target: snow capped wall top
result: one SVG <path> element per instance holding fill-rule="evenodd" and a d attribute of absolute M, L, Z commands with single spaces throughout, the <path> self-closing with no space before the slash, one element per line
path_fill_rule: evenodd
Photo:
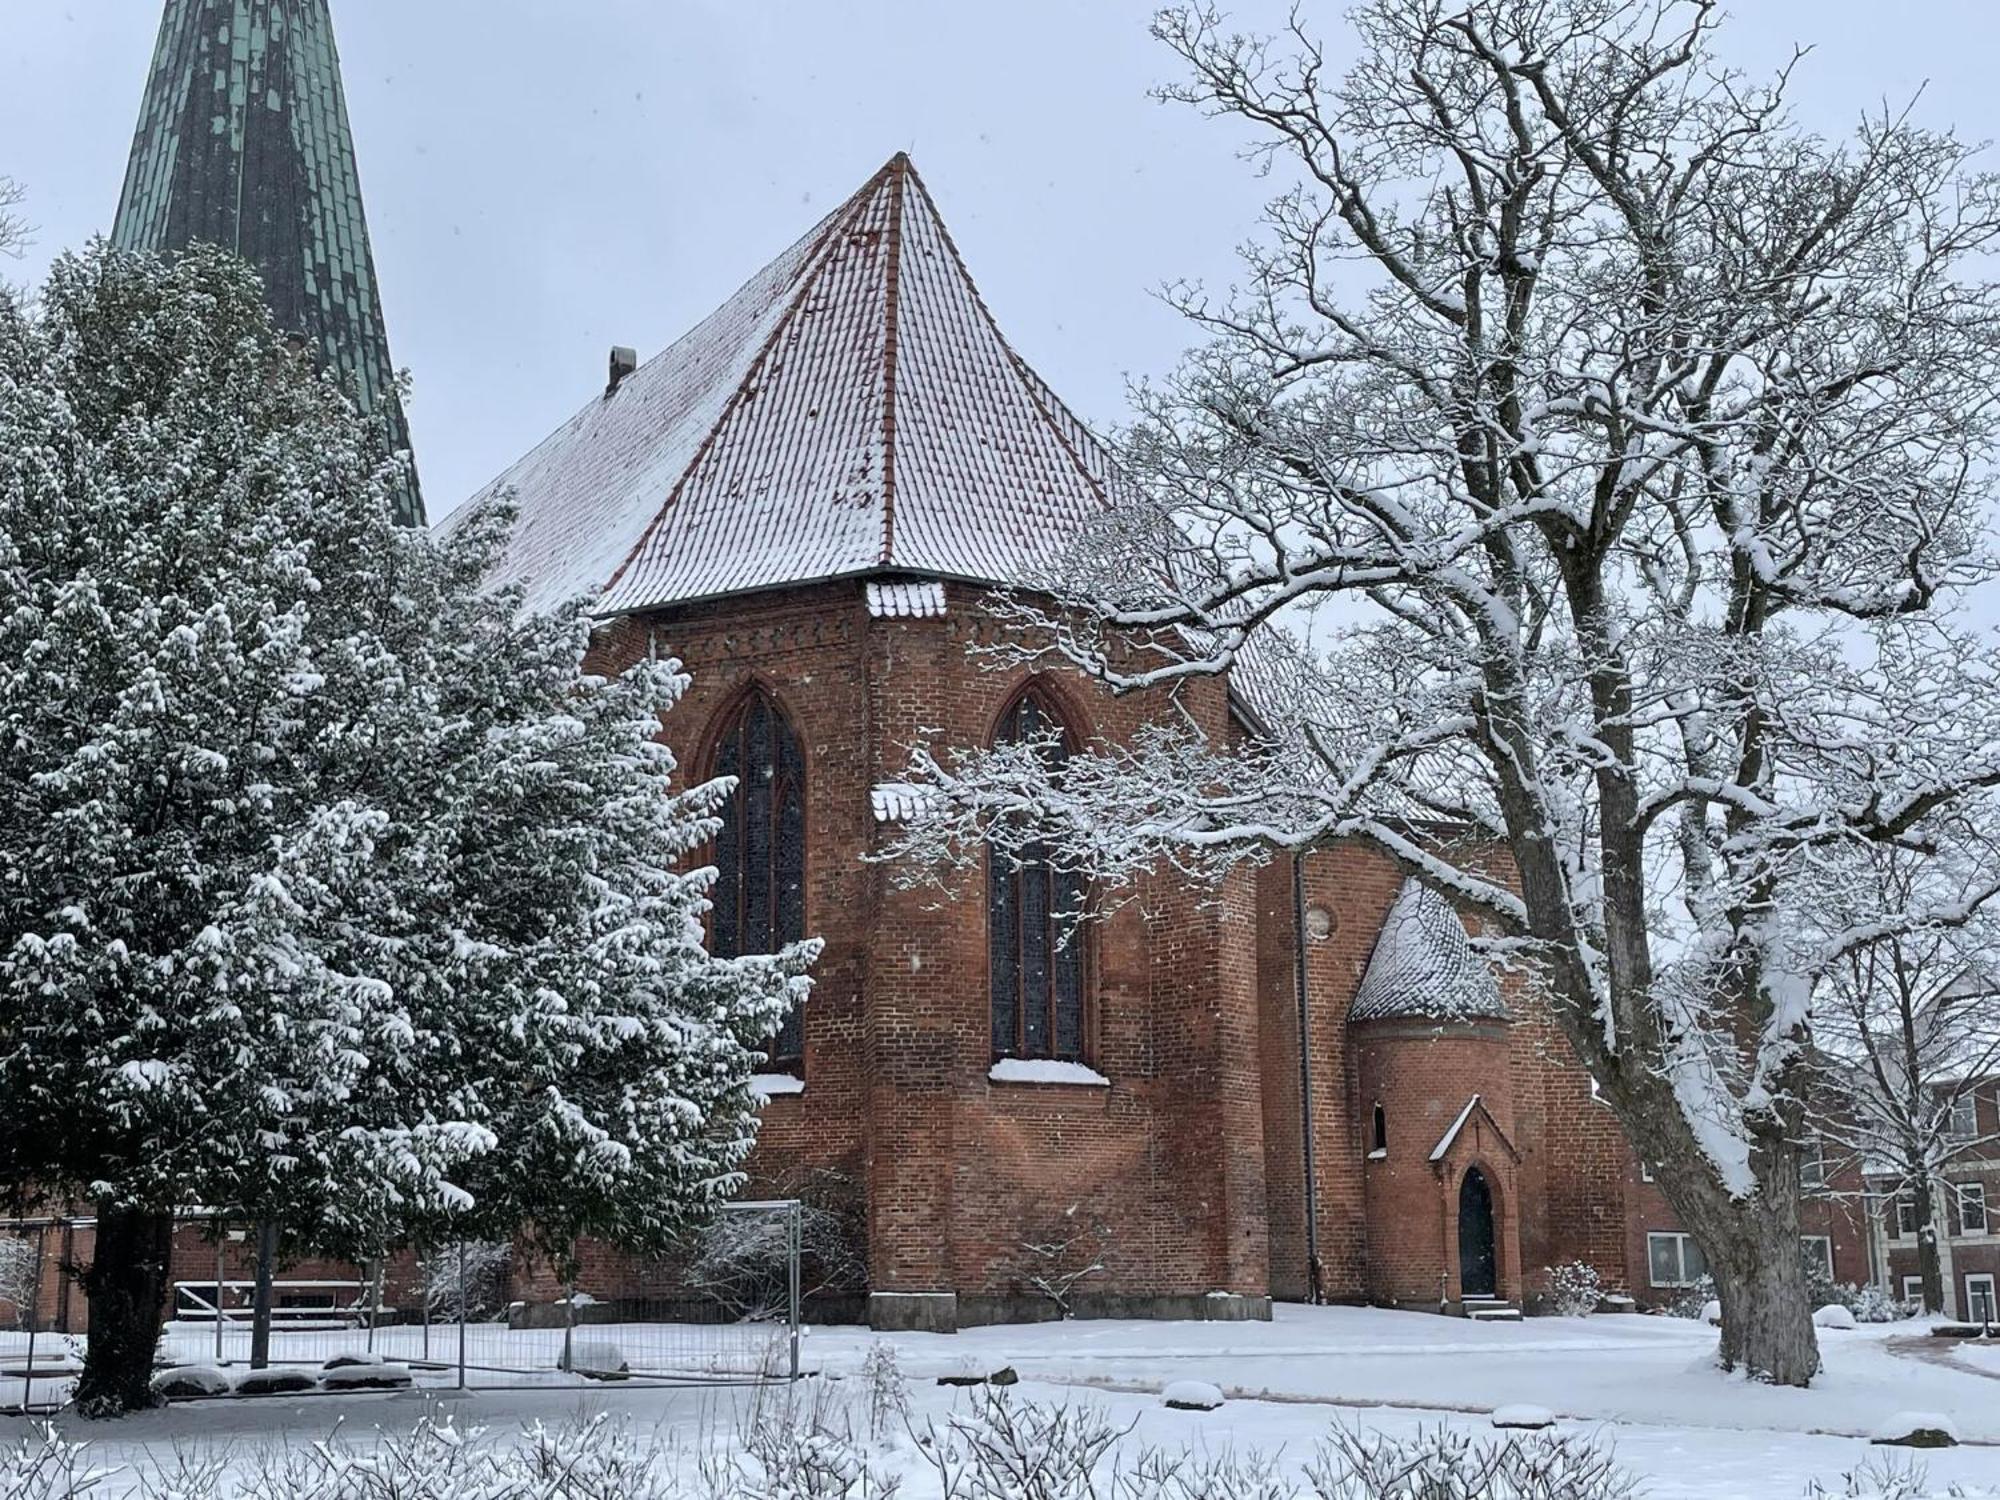
<path fill-rule="evenodd" d="M 1350 1011 L 1350 1021 L 1413 1018 L 1448 1021 L 1511 1020 L 1490 966 L 1473 951 L 1463 922 L 1447 899 L 1411 878 L 1401 888 L 1387 915 Z"/>
<path fill-rule="evenodd" d="M 604 615 L 883 570 L 1001 584 L 1048 558 L 1082 519 L 1106 505 L 1109 455 L 1001 337 L 907 155 L 896 155 L 854 195 L 684 337 L 586 408 L 498 479 L 486 494 L 512 488 L 521 511 L 498 580 L 524 584 L 531 607 L 588 595 Z"/>

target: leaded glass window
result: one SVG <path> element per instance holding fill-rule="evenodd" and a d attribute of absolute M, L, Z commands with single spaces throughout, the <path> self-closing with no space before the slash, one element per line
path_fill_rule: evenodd
<path fill-rule="evenodd" d="M 1081 924 L 1085 888 L 1079 874 L 1056 867 L 1045 844 L 1031 842 L 1011 851 L 989 848 L 989 955 L 992 1043 L 994 1056 L 1079 1061 L 1084 1059 L 1085 942 Z M 1015 702 L 995 735 L 998 741 L 1038 744 L 1054 765 L 1068 757 L 1067 727 L 1042 697 L 1030 691 Z"/>
<path fill-rule="evenodd" d="M 719 736 L 712 774 L 737 778 L 737 788 L 723 809 L 713 855 L 718 874 L 713 896 L 711 951 L 722 957 L 774 952 L 804 937 L 805 826 L 803 757 L 797 737 L 778 705 L 760 688 L 749 693 Z M 803 1058 L 802 1019 L 795 1008 L 772 1041 L 771 1062 L 788 1066 Z"/>

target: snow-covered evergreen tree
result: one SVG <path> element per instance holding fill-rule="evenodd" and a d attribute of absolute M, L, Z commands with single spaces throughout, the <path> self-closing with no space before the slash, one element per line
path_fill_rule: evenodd
<path fill-rule="evenodd" d="M 0 1180 L 97 1205 L 90 1355 L 79 1398 L 100 1412 L 142 1405 L 164 1295 L 166 1214 L 195 1202 L 281 1219 L 295 1237 L 325 1248 L 367 1252 L 446 1221 L 534 1222 L 556 1240 L 587 1230 L 638 1245 L 660 1242 L 729 1191 L 756 1124 L 747 1082 L 763 1041 L 801 992 L 810 951 L 721 962 L 703 950 L 704 873 L 685 870 L 725 787 L 675 791 L 658 721 L 684 685 L 673 663 L 646 663 L 613 681 L 580 670 L 589 627 L 580 610 L 536 616 L 479 583 L 508 518 L 498 514 L 447 542 L 391 523 L 397 464 L 367 421 L 272 329 L 253 273 L 222 253 L 195 249 L 170 262 L 97 250 L 59 262 L 34 313 L 0 300 Z"/>

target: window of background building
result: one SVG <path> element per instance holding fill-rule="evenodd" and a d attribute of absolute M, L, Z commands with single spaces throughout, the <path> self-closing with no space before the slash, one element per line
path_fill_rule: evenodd
<path fill-rule="evenodd" d="M 1647 1235 L 1650 1283 L 1656 1287 L 1685 1287 L 1695 1285 L 1707 1274 L 1705 1257 L 1692 1237 L 1684 1233 L 1654 1232 Z"/>

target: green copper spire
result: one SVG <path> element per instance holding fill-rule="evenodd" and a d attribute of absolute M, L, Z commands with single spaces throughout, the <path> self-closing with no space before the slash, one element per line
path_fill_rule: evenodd
<path fill-rule="evenodd" d="M 386 410 L 396 445 L 408 448 L 407 426 L 396 390 L 327 0 L 167 0 L 112 239 L 122 249 L 169 251 L 199 240 L 231 248 L 259 269 L 278 326 L 301 336 L 357 392 L 365 409 Z M 420 526 L 425 517 L 414 477 L 398 505 L 399 519 Z"/>

